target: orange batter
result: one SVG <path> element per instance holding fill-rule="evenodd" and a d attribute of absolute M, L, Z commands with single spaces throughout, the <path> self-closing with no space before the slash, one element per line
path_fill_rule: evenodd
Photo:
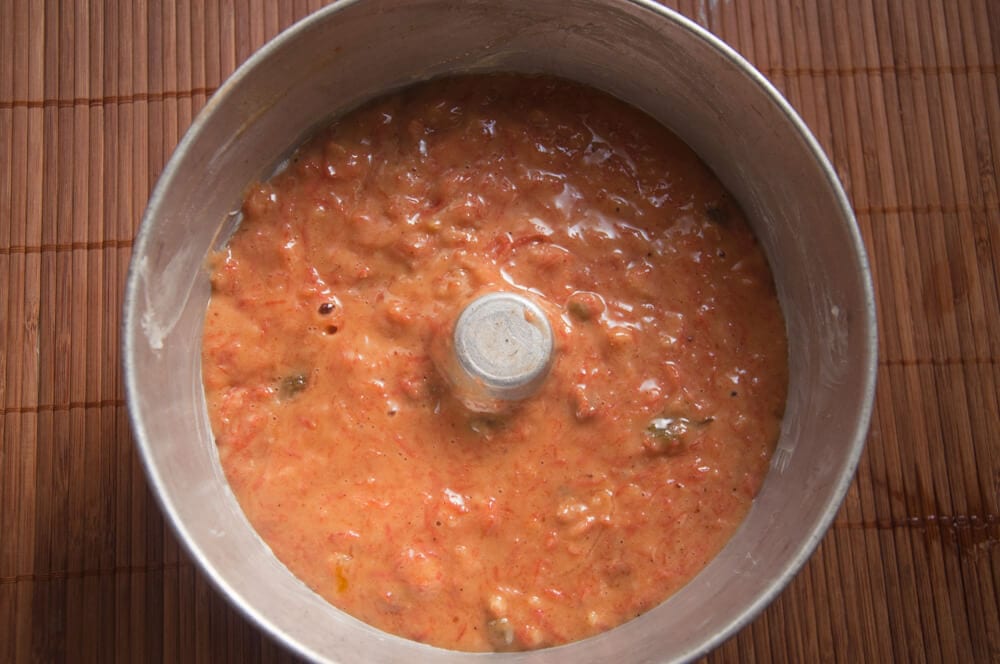
<path fill-rule="evenodd" d="M 639 111 L 588 88 L 551 78 L 496 75 L 447 79 L 411 88 L 350 113 L 305 145 L 272 181 L 251 187 L 243 206 L 243 223 L 228 248 L 211 259 L 213 292 L 204 329 L 204 381 L 221 463 L 249 520 L 288 568 L 334 605 L 386 631 L 447 648 L 478 651 L 535 648 L 579 639 L 620 624 L 659 603 L 693 577 L 725 544 L 745 514 L 766 473 L 785 402 L 787 378 L 785 328 L 766 261 L 740 211 L 710 172 L 682 142 Z M 471 413 L 453 396 L 432 359 L 432 347 L 448 334 L 461 308 L 477 295 L 498 289 L 527 294 L 547 312 L 556 337 L 555 362 L 539 393 L 497 415 Z"/>

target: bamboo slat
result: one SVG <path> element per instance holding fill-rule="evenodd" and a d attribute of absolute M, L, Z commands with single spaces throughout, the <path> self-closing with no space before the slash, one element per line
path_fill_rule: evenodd
<path fill-rule="evenodd" d="M 876 408 L 865 453 L 841 511 L 815 555 L 777 600 L 752 623 L 706 658 L 709 662 L 917 661 L 1000 662 L 1000 241 L 1000 74 L 1000 3 L 990 0 L 674 0 L 667 3 L 721 36 L 770 77 L 802 115 L 830 156 L 855 207 L 875 278 L 880 350 Z M 133 238 L 152 186 L 188 125 L 229 73 L 279 31 L 326 3 L 320 0 L 108 0 L 0 2 L 0 431 L 0 662 L 53 661 L 277 662 L 294 660 L 223 601 L 186 557 L 150 496 L 128 427 L 119 362 L 121 301 Z"/>

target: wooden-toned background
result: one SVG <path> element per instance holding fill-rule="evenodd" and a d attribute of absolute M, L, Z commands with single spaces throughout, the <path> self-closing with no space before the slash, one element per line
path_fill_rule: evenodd
<path fill-rule="evenodd" d="M 1000 204 L 997 176 L 1000 153 L 1000 0 L 679 0 L 670 4 L 724 38 L 773 80 L 803 116 L 828 152 L 852 199 L 871 259 L 877 291 L 880 351 L 876 408 L 868 443 L 854 482 L 834 525 L 809 563 L 773 605 L 711 656 L 709 661 L 1000 661 L 1000 365 Z M 284 662 L 291 658 L 226 604 L 181 551 L 148 491 L 129 433 L 119 365 L 119 312 L 132 241 L 149 192 L 179 138 L 220 82 L 267 39 L 324 3 L 313 0 L 128 0 L 44 2 L 0 0 L 0 473 L 0 661 Z"/>

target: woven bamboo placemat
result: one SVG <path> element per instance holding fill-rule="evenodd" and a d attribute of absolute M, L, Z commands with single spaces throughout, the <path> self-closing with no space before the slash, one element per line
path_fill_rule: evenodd
<path fill-rule="evenodd" d="M 1000 339 L 1000 203 L 996 168 L 1000 155 L 1000 2 L 993 0 L 683 0 L 669 3 L 721 36 L 771 78 L 803 116 L 836 165 L 855 207 L 876 280 L 880 351 L 876 409 L 866 451 L 840 514 L 812 559 L 779 598 L 749 626 L 708 657 L 713 662 L 913 661 L 1000 662 L 1000 408 L 998 402 Z M 128 429 L 119 364 L 119 311 L 132 242 L 151 187 L 186 127 L 223 79 L 266 40 L 323 2 L 244 0 L 130 0 L 42 2 L 8 0 L 0 4 L 0 424 L 0 661 L 271 662 L 292 659 L 220 599 L 182 552 L 147 489 Z"/>

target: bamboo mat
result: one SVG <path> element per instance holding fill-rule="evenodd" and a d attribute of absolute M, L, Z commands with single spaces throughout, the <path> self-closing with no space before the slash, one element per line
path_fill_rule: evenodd
<path fill-rule="evenodd" d="M 831 157 L 853 201 L 876 279 L 881 348 L 876 407 L 868 444 L 845 504 L 816 553 L 783 594 L 750 625 L 708 657 L 711 662 L 917 661 L 1000 662 L 1000 364 L 1000 203 L 996 165 L 1000 157 L 1000 0 L 683 0 L 670 3 L 729 42 L 774 81 L 803 116 Z M 119 312 L 132 241 L 151 187 L 187 126 L 225 76 L 274 34 L 323 3 L 303 0 L 144 0 L 40 2 L 5 0 L 0 3 L 0 424 L 0 661 L 272 662 L 292 659 L 226 604 L 185 557 L 148 492 L 128 429 L 119 364 Z"/>

